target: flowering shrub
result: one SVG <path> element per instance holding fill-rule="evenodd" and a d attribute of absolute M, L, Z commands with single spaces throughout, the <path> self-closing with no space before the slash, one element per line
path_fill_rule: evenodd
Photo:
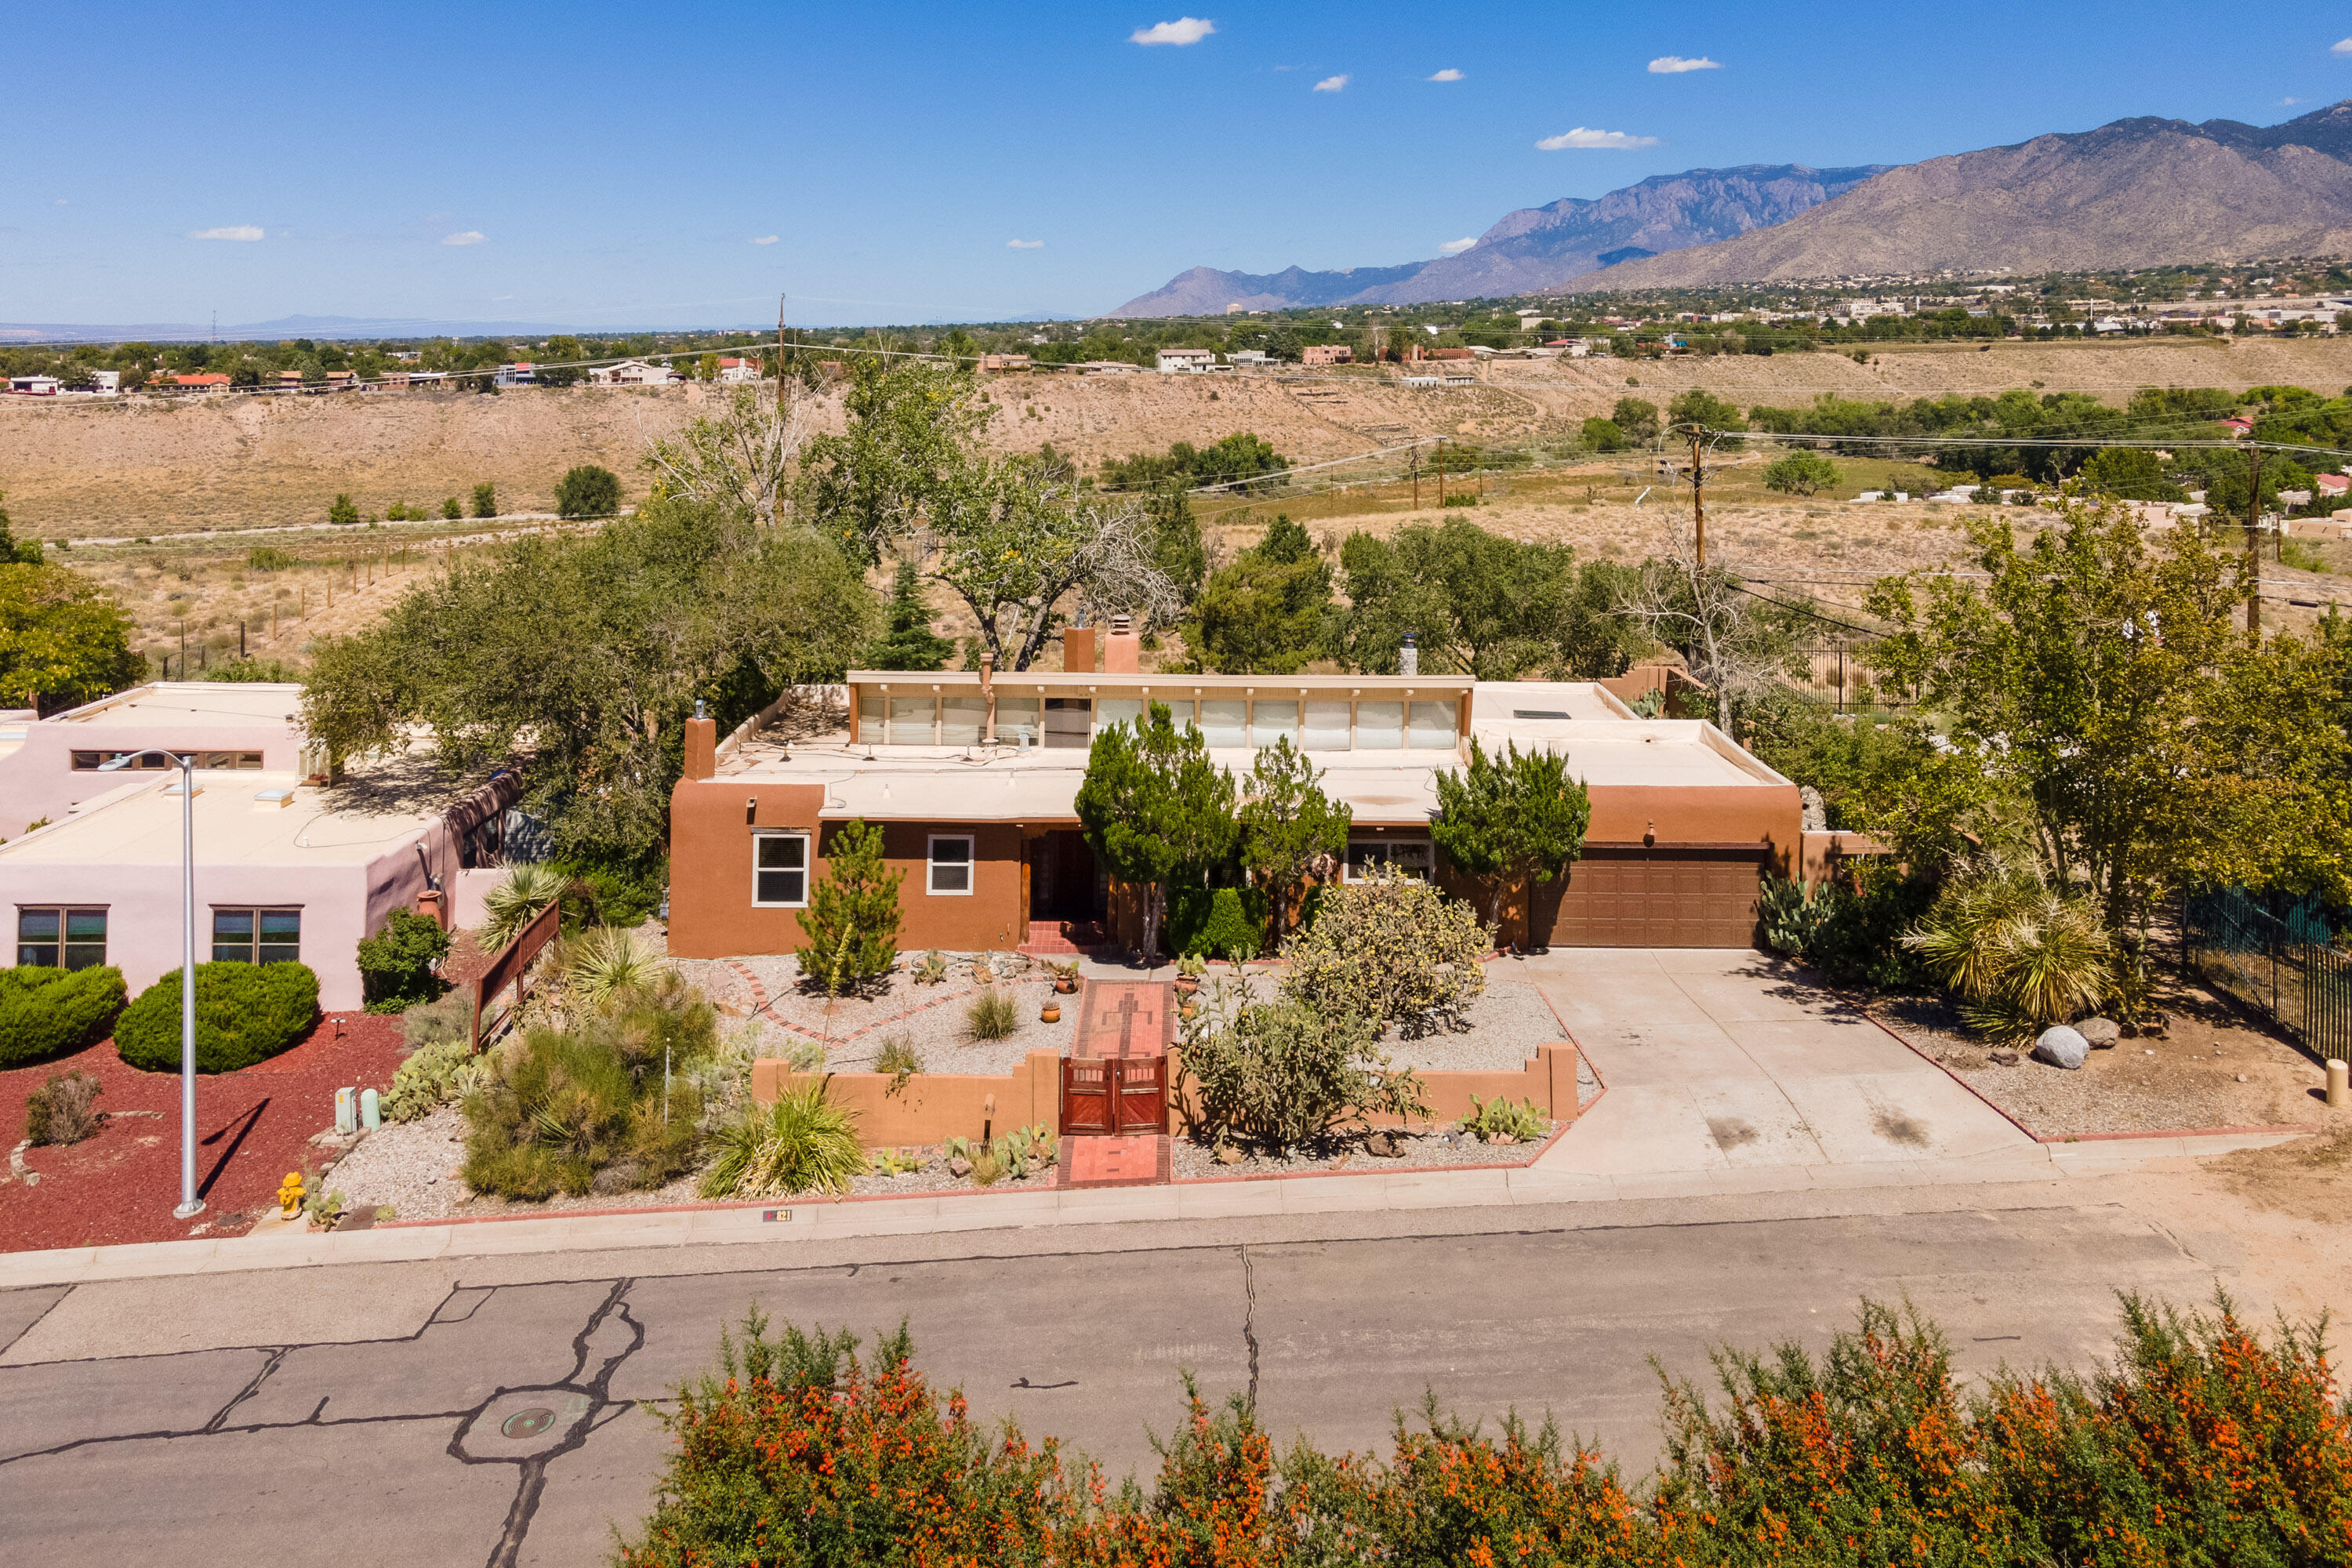
<path fill-rule="evenodd" d="M 1304 1440 L 1279 1458 L 1243 1397 L 1213 1408 L 1187 1378 L 1184 1414 L 1150 1491 L 1066 1461 L 1054 1440 L 1034 1448 L 1015 1427 L 977 1428 L 960 1394 L 935 1396 L 914 1368 L 903 1328 L 862 1364 L 848 1334 L 767 1334 L 757 1314 L 723 1343 L 720 1372 L 683 1388 L 667 1424 L 677 1444 L 652 1515 L 619 1552 L 623 1564 L 905 1564 L 911 1568 L 1057 1563 L 1077 1568 L 1336 1568 L 1342 1564 L 1591 1565 L 1944 1563 L 2341 1563 L 2352 1557 L 2352 1435 L 2316 1331 L 2284 1326 L 2267 1342 L 2243 1330 L 2225 1299 L 2216 1317 L 2177 1312 L 2126 1300 L 2119 1354 L 2096 1375 L 2003 1373 L 1974 1398 L 1956 1387 L 1942 1334 L 1915 1315 L 1870 1305 L 1818 1365 L 1802 1347 L 1718 1355 L 1721 1409 L 1683 1382 L 1664 1387 L 1667 1454 L 1655 1484 L 1634 1492 L 1601 1454 L 1509 1416 L 1493 1436 L 1426 1403 L 1419 1428 L 1399 1418 L 1389 1457 L 1322 1455 Z"/>

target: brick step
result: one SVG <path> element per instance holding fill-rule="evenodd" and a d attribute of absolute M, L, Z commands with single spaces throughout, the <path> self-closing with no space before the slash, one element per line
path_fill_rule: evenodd
<path fill-rule="evenodd" d="M 1078 1189 L 1166 1184 L 1172 1182 L 1172 1139 L 1166 1135 L 1145 1134 L 1123 1136 L 1066 1136 L 1059 1142 L 1059 1184 L 1065 1188 Z"/>
<path fill-rule="evenodd" d="M 1033 921 L 1027 924 L 1025 939 L 1017 949 L 1021 953 L 1035 956 L 1068 957 L 1087 953 L 1105 941 L 1099 929 L 1089 922 Z"/>

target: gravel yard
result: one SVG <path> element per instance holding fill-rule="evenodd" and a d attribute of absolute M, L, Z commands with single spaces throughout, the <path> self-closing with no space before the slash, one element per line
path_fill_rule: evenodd
<path fill-rule="evenodd" d="M 1378 1041 L 1392 1066 L 1423 1071 L 1506 1071 L 1517 1068 L 1534 1058 L 1538 1045 L 1565 1042 L 1570 1037 L 1565 1027 L 1534 984 L 1509 978 L 1508 960 L 1492 960 L 1486 964 L 1487 979 L 1484 992 L 1469 1005 L 1469 1030 L 1407 1039 L 1392 1027 Z M 1243 991 L 1254 1001 L 1270 1000 L 1280 982 L 1279 971 L 1252 970 L 1237 979 L 1219 970 L 1201 987 L 1203 1005 L 1210 1005 L 1220 986 Z"/>
<path fill-rule="evenodd" d="M 1035 1048 L 1066 1049 L 1076 1009 L 1067 1007 L 1059 1025 L 1044 1025 L 1038 1015 L 1054 984 L 1045 967 L 1020 954 L 989 954 L 993 983 L 1021 1002 L 1021 1026 L 1004 1039 L 986 1043 L 971 1038 L 965 1013 L 982 987 L 973 975 L 972 954 L 949 954 L 949 977 L 935 985 L 918 983 L 911 972 L 920 954 L 909 954 L 869 994 L 832 998 L 802 984 L 797 959 L 790 955 L 756 955 L 732 960 L 671 960 L 674 966 L 730 1016 L 750 1016 L 761 1028 L 760 1054 L 782 1057 L 819 1045 L 835 1070 L 869 1071 L 882 1047 L 895 1038 L 913 1047 L 928 1072 L 1003 1074 Z M 762 993 L 767 1006 L 753 1013 Z"/>
<path fill-rule="evenodd" d="M 2316 1091 L 2325 1088 L 2320 1066 L 2201 984 L 2168 985 L 2158 998 L 2168 1026 L 2159 1036 L 2121 1038 L 2112 1048 L 2093 1050 L 2082 1069 L 2069 1071 L 2035 1060 L 2026 1050 L 2014 1067 L 1993 1064 L 1987 1043 L 1969 1033 L 1947 1004 L 1935 1000 L 1898 998 L 1874 1008 L 1887 1025 L 2040 1137 L 2319 1123 L 2333 1118 Z"/>
<path fill-rule="evenodd" d="M 1219 1162 L 1213 1148 L 1188 1139 L 1179 1139 L 1174 1145 L 1173 1171 L 1178 1181 L 1221 1178 L 1348 1173 L 1464 1165 L 1520 1166 L 1530 1163 L 1544 1147 L 1544 1139 L 1511 1143 L 1484 1142 L 1470 1133 L 1453 1129 L 1437 1129 L 1418 1134 L 1400 1132 L 1391 1134 L 1399 1156 L 1383 1159 L 1366 1152 L 1360 1141 L 1350 1140 L 1328 1149 L 1298 1148 L 1280 1154 L 1248 1152 L 1235 1164 Z"/>

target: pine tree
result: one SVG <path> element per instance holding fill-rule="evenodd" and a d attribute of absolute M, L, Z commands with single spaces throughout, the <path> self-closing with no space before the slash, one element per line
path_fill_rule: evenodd
<path fill-rule="evenodd" d="M 1474 738 L 1468 769 L 1463 774 L 1442 769 L 1434 780 L 1440 807 L 1431 825 L 1434 845 L 1460 872 L 1490 880 L 1489 924 L 1498 926 L 1503 898 L 1513 884 L 1547 882 L 1580 854 L 1590 818 L 1590 798 L 1583 784 L 1567 777 L 1562 754 L 1540 751 L 1521 754 L 1513 742 L 1502 757 L 1490 757 Z"/>
<path fill-rule="evenodd" d="M 1236 830 L 1234 778 L 1210 760 L 1202 733 L 1196 728 L 1177 729 L 1166 705 L 1153 702 L 1144 724 L 1116 724 L 1097 732 L 1074 806 L 1097 859 L 1116 879 L 1141 887 L 1145 897 L 1143 948 L 1147 962 L 1155 962 L 1168 886 L 1181 877 L 1195 881 L 1231 850 Z"/>
<path fill-rule="evenodd" d="M 863 668 L 879 670 L 915 671 L 940 671 L 957 644 L 934 634 L 929 611 L 921 599 L 917 572 L 912 563 L 901 561 L 897 570 L 892 594 L 886 611 L 886 632 L 862 655 Z"/>
<path fill-rule="evenodd" d="M 901 920 L 898 891 L 905 873 L 886 868 L 883 828 L 854 818 L 833 837 L 824 858 L 827 874 L 811 887 L 808 908 L 796 916 L 808 942 L 800 956 L 803 973 L 822 983 L 830 994 L 855 989 L 888 972 L 895 961 Z"/>
<path fill-rule="evenodd" d="M 1244 799 L 1239 817 L 1244 864 L 1263 878 L 1273 910 L 1274 936 L 1278 939 L 1288 926 L 1293 908 L 1319 863 L 1345 853 L 1353 812 L 1345 803 L 1332 803 L 1320 788 L 1322 773 L 1284 736 L 1274 746 L 1259 749 L 1252 773 L 1241 784 Z"/>

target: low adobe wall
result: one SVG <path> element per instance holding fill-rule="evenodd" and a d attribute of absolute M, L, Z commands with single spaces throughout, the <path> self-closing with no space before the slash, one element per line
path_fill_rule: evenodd
<path fill-rule="evenodd" d="M 826 1076 L 830 1101 L 857 1112 L 860 1141 L 867 1148 L 939 1145 L 950 1137 L 979 1138 L 1039 1123 L 1060 1131 L 1060 1058 L 1055 1051 L 1034 1050 L 1006 1075 L 915 1073 L 894 1093 L 892 1074 L 836 1072 Z M 1572 1121 L 1578 1114 L 1578 1053 L 1572 1043 L 1538 1045 L 1534 1057 L 1516 1071 L 1416 1071 L 1432 1115 L 1424 1126 L 1454 1123 L 1471 1111 L 1471 1099 L 1528 1100 L 1556 1122 Z M 787 1085 L 808 1081 L 782 1058 L 761 1058 L 752 1065 L 751 1090 L 755 1100 L 771 1103 Z M 1181 1084 L 1181 1051 L 1171 1051 L 1171 1077 Z M 1374 1117 L 1376 1125 L 1402 1126 L 1405 1118 Z M 1172 1125 L 1182 1126 L 1181 1088 Z"/>

